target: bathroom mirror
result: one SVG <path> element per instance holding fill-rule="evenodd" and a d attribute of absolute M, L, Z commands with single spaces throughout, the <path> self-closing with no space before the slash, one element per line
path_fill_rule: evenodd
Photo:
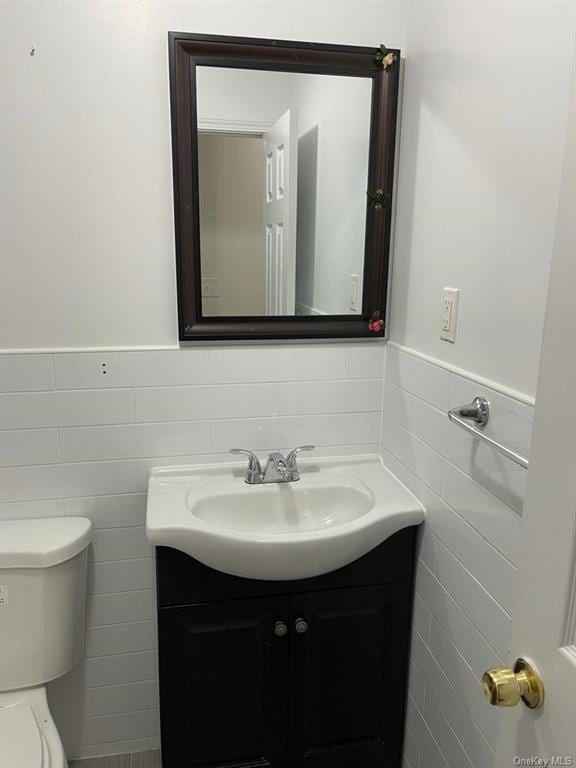
<path fill-rule="evenodd" d="M 180 340 L 360 337 L 384 335 L 392 205 L 399 57 L 397 50 L 266 40 L 169 33 L 179 320 Z"/>

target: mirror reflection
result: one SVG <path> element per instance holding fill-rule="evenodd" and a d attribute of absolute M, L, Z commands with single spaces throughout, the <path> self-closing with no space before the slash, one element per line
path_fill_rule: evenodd
<path fill-rule="evenodd" d="M 199 66 L 197 70 L 198 155 L 202 297 L 202 311 L 205 316 L 342 315 L 361 314 L 366 217 L 366 205 L 372 80 L 364 78 Z"/>

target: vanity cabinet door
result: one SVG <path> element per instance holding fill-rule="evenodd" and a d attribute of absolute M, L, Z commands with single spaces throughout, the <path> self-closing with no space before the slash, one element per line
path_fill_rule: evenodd
<path fill-rule="evenodd" d="M 280 597 L 241 600 L 163 609 L 159 611 L 160 682 L 163 768 L 191 768 L 229 766 L 236 768 L 282 768 L 286 767 L 286 733 L 288 688 L 289 632 L 282 636 L 282 624 L 289 625 L 290 598 Z"/>
<path fill-rule="evenodd" d="M 341 765 L 350 768 L 387 768 L 400 767 L 406 692 L 406 673 L 408 661 L 411 595 L 411 584 L 397 584 L 294 595 L 292 606 L 291 688 L 289 742 L 289 768 L 334 768 Z"/>

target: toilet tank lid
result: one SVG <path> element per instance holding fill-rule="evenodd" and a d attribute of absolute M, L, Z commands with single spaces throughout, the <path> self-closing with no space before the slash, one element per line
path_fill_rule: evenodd
<path fill-rule="evenodd" d="M 0 569 L 15 568 L 46 568 L 68 560 L 78 554 L 90 544 L 92 523 L 88 518 L 78 517 L 44 518 L 0 521 Z"/>

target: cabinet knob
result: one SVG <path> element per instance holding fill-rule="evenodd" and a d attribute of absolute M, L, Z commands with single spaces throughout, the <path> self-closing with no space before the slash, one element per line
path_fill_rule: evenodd
<path fill-rule="evenodd" d="M 283 637 L 287 635 L 288 631 L 287 625 L 282 621 L 276 621 L 274 628 L 274 634 L 278 637 Z"/>
<path fill-rule="evenodd" d="M 295 631 L 300 634 L 301 634 L 305 633 L 308 629 L 308 625 L 306 621 L 302 618 L 300 617 L 295 620 Z"/>

